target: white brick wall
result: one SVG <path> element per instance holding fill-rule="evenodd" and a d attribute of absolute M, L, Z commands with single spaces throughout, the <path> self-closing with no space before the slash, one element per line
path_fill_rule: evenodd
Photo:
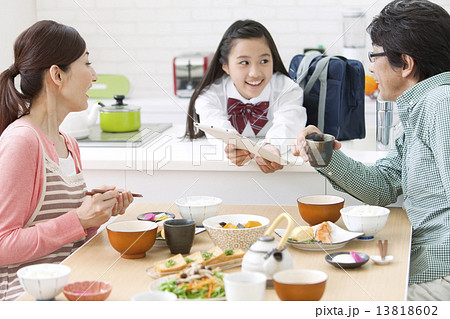
<path fill-rule="evenodd" d="M 341 54 L 342 40 L 336 41 L 340 36 L 342 31 L 341 9 L 347 6 L 357 6 L 367 11 L 366 18 L 367 25 L 373 17 L 389 0 L 286 0 L 282 1 L 268 0 L 36 0 L 37 19 L 52 19 L 75 27 L 87 41 L 93 64 L 98 73 L 121 73 L 129 78 L 133 86 L 132 97 L 139 98 L 164 95 L 162 88 L 167 92 L 173 93 L 172 57 L 185 52 L 214 51 L 224 31 L 234 20 L 249 18 L 259 21 L 266 26 L 274 38 L 286 67 L 293 55 L 303 51 L 304 47 L 315 47 L 321 43 L 332 54 Z M 439 4 L 450 10 L 450 0 L 434 0 Z M 329 46 L 335 42 L 334 47 Z"/>

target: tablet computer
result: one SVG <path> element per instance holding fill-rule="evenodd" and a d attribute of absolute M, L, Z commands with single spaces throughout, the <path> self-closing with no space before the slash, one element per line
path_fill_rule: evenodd
<path fill-rule="evenodd" d="M 223 143 L 228 144 L 232 144 L 236 145 L 237 149 L 243 149 L 272 162 L 275 162 L 281 165 L 289 165 L 290 163 L 286 160 L 281 157 L 258 145 L 250 139 L 240 134 L 234 130 L 230 129 L 222 128 L 215 127 L 211 125 L 207 125 L 198 123 L 194 123 L 194 126 L 217 139 L 221 139 Z"/>

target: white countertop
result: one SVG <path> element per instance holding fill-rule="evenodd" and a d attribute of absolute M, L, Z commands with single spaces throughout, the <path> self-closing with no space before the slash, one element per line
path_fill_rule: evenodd
<path fill-rule="evenodd" d="M 227 171 L 260 171 L 253 161 L 243 167 L 237 167 L 228 161 L 222 147 L 217 147 L 204 138 L 191 141 L 182 138 L 184 131 L 184 125 L 175 125 L 164 132 L 160 137 L 148 144 L 138 148 L 116 147 L 80 147 L 83 166 L 84 170 L 141 170 L 148 166 L 162 170 L 178 170 Z M 383 157 L 388 152 L 375 150 L 375 127 L 367 127 L 366 139 L 346 141 L 342 141 L 342 151 L 353 158 L 368 165 L 372 165 L 376 159 Z M 304 164 L 300 158 L 289 155 L 288 159 L 295 164 L 283 168 L 283 171 L 310 172 L 315 170 L 308 164 Z"/>

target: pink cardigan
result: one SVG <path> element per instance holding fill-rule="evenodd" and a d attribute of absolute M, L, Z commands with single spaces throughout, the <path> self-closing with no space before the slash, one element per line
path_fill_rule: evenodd
<path fill-rule="evenodd" d="M 90 229 L 87 233 L 81 225 L 74 209 L 59 217 L 46 222 L 40 223 L 32 227 L 23 228 L 33 213 L 37 205 L 43 189 L 43 157 L 38 138 L 31 127 L 38 133 L 43 144 L 46 153 L 54 162 L 59 164 L 59 158 L 54 143 L 37 127 L 25 120 L 19 119 L 9 125 L 0 137 L 0 265 L 8 265 L 23 262 L 47 255 L 64 245 L 70 243 L 87 235 L 91 236 L 95 229 Z M 77 165 L 77 172 L 81 171 L 80 151 L 74 138 L 63 134 L 67 142 L 68 148 Z"/>

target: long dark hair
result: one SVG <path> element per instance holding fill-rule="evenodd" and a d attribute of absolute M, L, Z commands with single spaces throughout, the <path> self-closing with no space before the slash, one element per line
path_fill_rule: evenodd
<path fill-rule="evenodd" d="M 450 16 L 448 12 L 438 5 L 428 1 L 420 0 L 396 0 L 391 2 L 383 8 L 379 15 L 375 16 L 367 30 L 371 37 L 373 44 L 383 47 L 389 62 L 394 68 L 403 68 L 405 64 L 402 54 L 408 55 L 414 60 L 415 64 L 414 74 L 420 81 L 440 73 L 445 72 L 450 70 Z"/>
<path fill-rule="evenodd" d="M 238 20 L 229 27 L 224 34 L 212 59 L 206 73 L 194 91 L 190 100 L 186 125 L 186 130 L 185 137 L 188 137 L 192 140 L 204 136 L 203 131 L 197 131 L 194 126 L 194 121 L 198 122 L 199 119 L 195 109 L 195 101 L 205 88 L 212 84 L 216 80 L 223 76 L 225 73 L 222 68 L 222 64 L 228 64 L 228 58 L 231 50 L 234 44 L 236 39 L 245 39 L 264 38 L 269 46 L 273 60 L 273 73 L 279 72 L 287 76 L 289 76 L 287 71 L 284 66 L 274 41 L 267 29 L 261 23 L 251 20 Z"/>
<path fill-rule="evenodd" d="M 7 69 L 0 74 L 0 135 L 5 130 L 7 126 L 21 116 L 28 114 L 32 101 L 41 91 L 43 87 L 44 76 L 44 72 L 53 65 L 59 66 L 63 71 L 67 71 L 70 64 L 79 58 L 84 52 L 86 48 L 86 43 L 80 35 L 74 28 L 60 24 L 54 21 L 44 20 L 36 23 L 19 35 L 14 44 L 14 63 Z M 15 88 L 14 80 L 17 75 L 20 75 L 20 92 Z"/>

